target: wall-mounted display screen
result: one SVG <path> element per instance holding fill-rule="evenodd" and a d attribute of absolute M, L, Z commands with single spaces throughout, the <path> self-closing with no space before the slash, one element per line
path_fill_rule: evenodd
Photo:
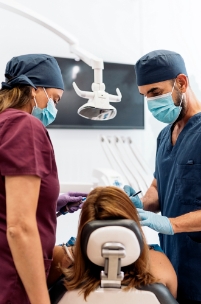
<path fill-rule="evenodd" d="M 58 111 L 57 116 L 54 122 L 47 127 L 50 128 L 94 129 L 144 129 L 144 100 L 143 96 L 139 94 L 136 82 L 136 78 L 134 69 L 134 65 L 115 63 L 104 62 L 103 78 L 106 88 L 106 92 L 110 94 L 116 95 L 116 88 L 120 89 L 122 96 L 122 100 L 119 102 L 111 103 L 117 110 L 117 114 L 115 118 L 107 121 L 96 121 L 87 119 L 80 116 L 77 113 L 78 108 L 87 102 L 87 99 L 80 98 L 75 92 L 72 83 L 75 82 L 80 90 L 91 91 L 91 85 L 94 80 L 94 73 L 92 68 L 82 61 L 76 61 L 70 58 L 65 58 L 55 57 L 61 69 L 65 86 L 65 90 L 61 100 L 60 101 L 57 106 Z"/>

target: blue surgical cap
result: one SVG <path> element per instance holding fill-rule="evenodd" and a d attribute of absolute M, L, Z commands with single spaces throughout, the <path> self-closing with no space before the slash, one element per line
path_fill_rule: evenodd
<path fill-rule="evenodd" d="M 159 82 L 176 78 L 180 74 L 185 74 L 187 77 L 187 73 L 184 61 L 180 54 L 172 51 L 164 50 L 157 50 L 149 53 L 140 58 L 137 62 L 135 66 L 136 75 L 137 81 L 137 85 L 140 86 Z"/>
<path fill-rule="evenodd" d="M 23 85 L 28 85 L 34 87 L 56 88 L 64 90 L 64 85 L 60 68 L 55 58 L 51 56 L 44 54 L 30 54 L 14 57 L 7 63 L 5 73 L 5 78 L 6 78 L 5 82 L 2 82 L 2 89 L 11 89 L 16 86 Z"/>

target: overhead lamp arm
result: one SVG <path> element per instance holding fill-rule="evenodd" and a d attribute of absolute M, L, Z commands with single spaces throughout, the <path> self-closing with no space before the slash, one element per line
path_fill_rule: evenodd
<path fill-rule="evenodd" d="M 26 18 L 33 21 L 49 30 L 61 38 L 65 41 L 70 44 L 70 49 L 72 53 L 74 53 L 82 60 L 86 63 L 93 68 L 99 65 L 99 69 L 103 67 L 103 60 L 86 51 L 79 47 L 79 43 L 77 39 L 72 35 L 57 24 L 53 22 L 41 15 L 29 9 L 22 5 L 21 5 L 15 1 L 9 0 L 0 0 L 0 7 L 2 8 L 10 11 Z"/>
<path fill-rule="evenodd" d="M 121 101 L 121 93 L 117 88 L 117 95 L 111 95 L 105 92 L 105 86 L 103 82 L 103 71 L 104 67 L 103 60 L 86 51 L 79 46 L 79 42 L 75 37 L 53 22 L 41 15 L 12 0 L 0 0 L 0 8 L 2 8 L 17 14 L 26 18 L 33 21 L 49 30 L 61 38 L 65 41 L 70 45 L 70 51 L 79 57 L 83 61 L 88 65 L 91 66 L 94 71 L 94 82 L 92 85 L 92 92 L 80 91 L 75 83 L 73 85 L 75 90 L 80 93 L 79 95 L 80 97 L 82 92 L 86 98 L 90 98 L 91 100 L 96 99 L 95 101 L 96 105 L 103 104 L 103 100 L 105 99 L 105 108 L 109 101 L 116 102 Z M 100 94 L 96 94 L 97 91 Z M 99 98 L 101 95 L 101 99 Z"/>

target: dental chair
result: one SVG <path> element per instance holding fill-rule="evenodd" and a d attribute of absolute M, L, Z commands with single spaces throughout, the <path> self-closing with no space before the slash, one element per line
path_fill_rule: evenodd
<path fill-rule="evenodd" d="M 133 288 L 128 291 L 123 291 L 124 286 L 120 285 L 125 275 L 120 268 L 135 262 L 139 257 L 143 247 L 143 241 L 141 233 L 136 223 L 132 220 L 121 219 L 119 220 L 98 220 L 87 223 L 84 228 L 82 234 L 82 253 L 94 264 L 100 266 L 100 274 L 101 282 L 99 287 L 94 291 L 90 293 L 88 297 L 84 300 L 83 294 L 80 294 L 80 290 L 67 291 L 63 285 L 63 279 L 61 279 L 51 288 L 50 292 L 51 304 L 68 304 L 70 303 L 81 304 L 87 303 L 90 304 L 123 304 L 174 304 L 178 303 L 164 285 L 159 283 L 141 287 L 140 289 Z"/>

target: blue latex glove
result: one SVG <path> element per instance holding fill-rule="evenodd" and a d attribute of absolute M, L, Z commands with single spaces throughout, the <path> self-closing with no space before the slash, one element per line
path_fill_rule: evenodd
<path fill-rule="evenodd" d="M 81 209 L 83 204 L 84 198 L 86 198 L 88 194 L 86 193 L 73 192 L 70 192 L 66 193 L 59 195 L 57 202 L 57 211 L 61 211 L 61 209 L 63 210 L 66 205 L 66 212 L 72 213 L 78 210 L 79 209 Z"/>
<path fill-rule="evenodd" d="M 132 202 L 135 206 L 136 208 L 140 208 L 143 209 L 143 204 L 139 197 L 137 196 L 139 195 L 133 196 L 136 192 L 133 188 L 128 185 L 125 185 L 123 188 L 126 193 L 129 197 Z"/>
<path fill-rule="evenodd" d="M 169 220 L 166 216 L 162 216 L 152 212 L 143 210 L 141 209 L 137 209 L 140 220 L 140 221 L 141 226 L 147 226 L 156 231 L 160 233 L 169 235 L 173 235 L 174 233 L 172 226 Z"/>

